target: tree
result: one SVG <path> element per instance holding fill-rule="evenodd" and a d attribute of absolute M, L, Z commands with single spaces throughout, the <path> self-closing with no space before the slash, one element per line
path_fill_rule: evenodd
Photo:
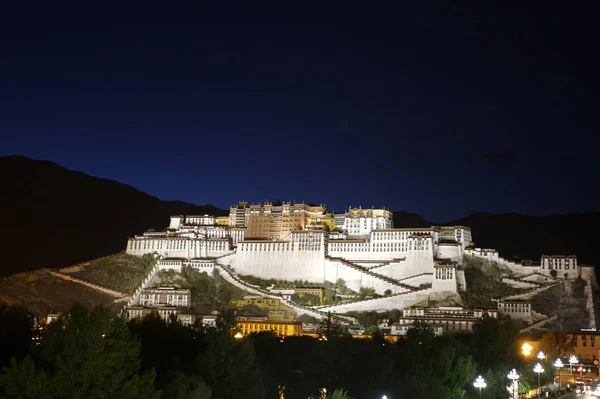
<path fill-rule="evenodd" d="M 384 295 L 387 296 L 393 295 L 392 294 L 392 290 L 390 289 L 388 289 L 384 291 Z"/>
<path fill-rule="evenodd" d="M 558 277 L 557 276 L 557 270 L 554 269 L 550 271 L 550 275 L 554 278 Z"/>
<path fill-rule="evenodd" d="M 359 299 L 363 300 L 367 298 L 372 298 L 377 296 L 376 290 L 374 288 L 370 287 L 361 287 L 359 291 L 358 296 Z"/>
<path fill-rule="evenodd" d="M 25 399 L 41 396 L 33 395 L 36 391 L 43 390 L 46 397 L 59 398 L 158 398 L 158 393 L 153 386 L 155 376 L 153 370 L 140 375 L 140 342 L 131 335 L 125 323 L 121 319 L 113 320 L 105 308 L 98 307 L 89 312 L 78 304 L 73 306 L 68 316 L 50 324 L 39 345 L 33 351 L 31 357 L 27 357 L 20 363 L 13 362 L 10 369 L 6 371 L 0 382 L 6 396 Z M 24 394 L 13 395 L 14 387 L 27 380 L 33 381 L 33 387 Z"/>
<path fill-rule="evenodd" d="M 167 377 L 169 382 L 161 392 L 161 399 L 211 399 L 211 390 L 201 377 L 192 375 L 193 376 L 186 375 L 181 372 L 177 371 L 172 373 Z"/>
<path fill-rule="evenodd" d="M 349 396 L 347 392 L 342 389 L 337 389 L 331 394 L 330 399 L 353 399 L 353 398 Z"/>
<path fill-rule="evenodd" d="M 33 317 L 29 313 L 27 309 L 17 306 L 9 306 L 4 304 L 0 304 L 0 341 L 3 345 L 0 345 L 0 367 L 8 365 L 12 357 L 16 357 L 18 362 L 28 353 L 32 340 Z"/>
<path fill-rule="evenodd" d="M 329 339 L 337 337 L 345 336 L 349 335 L 347 328 L 341 325 L 341 324 L 338 320 L 333 318 L 331 313 L 328 312 L 327 318 L 323 319 L 317 329 L 317 333 Z"/>

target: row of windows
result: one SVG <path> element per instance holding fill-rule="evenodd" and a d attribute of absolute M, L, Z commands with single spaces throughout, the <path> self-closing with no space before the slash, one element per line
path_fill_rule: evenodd
<path fill-rule="evenodd" d="M 135 250 L 149 250 L 154 249 L 161 250 L 159 249 L 174 250 L 183 250 L 188 248 L 188 240 L 140 240 L 131 240 L 130 249 Z M 197 246 L 206 245 L 208 249 L 213 249 L 222 250 L 229 249 L 229 243 L 225 241 L 213 242 L 215 241 L 201 242 L 191 241 L 191 248 Z"/>

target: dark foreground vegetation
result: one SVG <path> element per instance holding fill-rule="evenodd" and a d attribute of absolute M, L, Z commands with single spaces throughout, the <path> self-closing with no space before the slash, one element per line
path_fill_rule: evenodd
<path fill-rule="evenodd" d="M 165 323 L 154 314 L 141 321 L 125 323 L 102 308 L 88 310 L 74 304 L 69 316 L 49 325 L 37 339 L 31 328 L 31 319 L 25 309 L 0 305 L 0 363 L 3 368 L 0 374 L 0 398 L 109 398 L 246 399 L 279 398 L 282 389 L 286 399 L 317 397 L 320 388 L 326 388 L 330 398 L 380 399 L 384 394 L 390 399 L 408 398 L 455 399 L 480 397 L 471 384 L 478 374 L 482 374 L 488 383 L 485 398 L 506 398 L 506 374 L 513 367 L 520 371 L 523 391 L 537 385 L 537 377 L 519 353 L 516 328 L 509 322 L 484 318 L 471 334 L 435 338 L 428 327 L 415 325 L 406 338 L 392 344 L 376 333 L 371 339 L 352 339 L 337 324 L 323 323 L 321 331 L 325 338 L 297 337 L 280 338 L 268 333 L 256 334 L 240 340 L 233 338 L 233 313 L 224 310 L 216 328 L 206 329 L 184 327 L 175 322 Z M 553 369 L 548 364 L 541 383 L 552 379 Z"/>

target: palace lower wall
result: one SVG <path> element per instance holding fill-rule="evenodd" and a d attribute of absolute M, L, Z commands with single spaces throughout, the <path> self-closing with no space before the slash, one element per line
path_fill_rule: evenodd
<path fill-rule="evenodd" d="M 381 261 L 382 263 L 391 259 L 403 258 L 407 256 L 408 252 L 404 251 L 392 251 L 380 252 L 367 250 L 355 251 L 341 251 L 333 249 L 330 245 L 329 250 L 329 256 L 342 258 L 351 261 Z"/>
<path fill-rule="evenodd" d="M 433 274 L 428 273 L 426 274 L 422 274 L 407 278 L 401 280 L 401 283 L 416 287 L 418 287 L 422 284 L 432 283 L 433 278 Z"/>
<path fill-rule="evenodd" d="M 383 295 L 387 289 L 389 290 L 394 294 L 408 291 L 406 289 L 389 283 L 378 277 L 364 273 L 347 265 L 339 260 L 325 259 L 325 280 L 334 283 L 340 279 L 344 280 L 346 287 L 356 292 L 359 292 L 361 288 L 374 288 L 378 294 Z"/>
<path fill-rule="evenodd" d="M 458 244 L 449 244 L 443 243 L 437 245 L 437 258 L 442 259 L 449 259 L 455 262 L 462 262 L 462 247 Z"/>
<path fill-rule="evenodd" d="M 315 283 L 323 283 L 325 280 L 324 264 L 325 260 L 324 252 L 320 250 L 313 251 L 291 250 L 267 251 L 237 251 L 230 264 L 238 274 L 245 275 L 252 275 L 261 278 L 268 279 L 291 280 L 304 280 Z"/>
<path fill-rule="evenodd" d="M 346 303 L 344 304 L 318 308 L 318 310 L 325 312 L 329 312 L 341 314 L 353 311 L 378 311 L 398 309 L 403 309 L 411 306 L 419 302 L 427 300 L 432 289 L 425 289 L 419 291 L 379 298 L 355 302 Z"/>

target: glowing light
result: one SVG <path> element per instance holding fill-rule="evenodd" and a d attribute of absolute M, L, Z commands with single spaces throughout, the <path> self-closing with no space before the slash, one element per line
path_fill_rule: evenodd
<path fill-rule="evenodd" d="M 485 381 L 481 375 L 479 375 L 476 379 L 474 383 L 473 382 L 474 387 L 479 389 L 486 388 L 487 385 Z"/>
<path fill-rule="evenodd" d="M 542 373 L 544 372 L 544 368 L 542 367 L 540 363 L 537 363 L 534 367 L 533 371 L 536 373 Z"/>
<path fill-rule="evenodd" d="M 557 368 L 562 368 L 564 365 L 560 359 L 557 359 L 554 363 L 554 367 Z"/>
<path fill-rule="evenodd" d="M 508 387 L 510 392 L 512 388 L 513 399 L 518 399 L 518 380 L 520 376 L 517 374 L 516 369 L 512 369 L 510 373 L 506 376 L 512 381 L 512 387 Z"/>
<path fill-rule="evenodd" d="M 546 358 L 546 356 L 543 351 L 540 351 L 537 356 L 537 358 L 541 360 Z"/>
<path fill-rule="evenodd" d="M 487 385 L 484 379 L 480 374 L 476 379 L 474 383 L 473 382 L 474 387 L 478 389 L 480 398 L 481 398 L 481 393 L 483 388 L 486 388 Z"/>
<path fill-rule="evenodd" d="M 522 347 L 522 353 L 526 356 L 528 356 L 531 352 L 532 348 L 533 349 L 531 345 L 527 343 L 524 343 Z"/>
<path fill-rule="evenodd" d="M 234 336 L 235 339 L 239 339 L 243 338 L 243 335 L 239 332 L 237 332 Z"/>
<path fill-rule="evenodd" d="M 569 360 L 570 365 L 575 364 L 579 363 L 579 362 L 575 355 L 572 355 Z"/>

